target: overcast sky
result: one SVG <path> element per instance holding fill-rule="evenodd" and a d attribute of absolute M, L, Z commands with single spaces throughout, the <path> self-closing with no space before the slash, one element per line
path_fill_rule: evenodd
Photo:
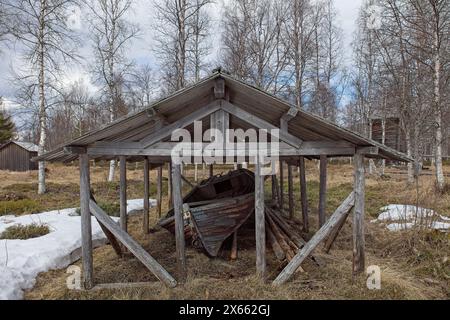
<path fill-rule="evenodd" d="M 152 4 L 153 0 L 134 0 L 133 9 L 129 16 L 130 21 L 139 24 L 141 30 L 141 34 L 140 38 L 135 40 L 128 51 L 128 57 L 134 60 L 136 64 L 150 63 L 156 70 L 157 66 L 152 49 L 154 33 L 152 27 L 154 11 Z M 359 8 L 364 0 L 335 0 L 335 5 L 338 12 L 338 22 L 341 26 L 344 32 L 344 52 L 347 60 L 346 63 L 350 65 L 351 50 L 350 46 L 352 39 Z M 11 69 L 20 66 L 20 53 L 10 48 L 2 48 L 0 55 L 0 96 L 3 96 L 7 103 L 14 100 L 14 88 L 10 85 L 11 73 Z M 75 66 L 71 67 L 64 82 L 69 83 L 81 79 L 90 85 L 90 81 L 86 71 L 86 61 Z M 218 25 L 221 18 L 223 0 L 218 0 L 217 4 L 210 9 L 214 25 Z M 83 41 L 83 45 L 80 49 L 81 54 L 88 57 L 91 53 L 91 48 L 87 36 L 85 41 Z M 220 46 L 220 37 L 217 37 L 213 40 L 216 48 Z M 81 23 L 79 32 L 83 34 L 87 30 L 82 30 L 85 23 Z M 210 58 L 213 62 L 215 57 L 214 54 Z"/>

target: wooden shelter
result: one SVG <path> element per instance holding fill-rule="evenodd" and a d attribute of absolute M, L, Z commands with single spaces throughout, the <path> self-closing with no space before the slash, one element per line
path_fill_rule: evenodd
<path fill-rule="evenodd" d="M 91 213 L 99 220 L 115 249 L 120 252 L 119 241 L 125 246 L 163 282 L 171 288 L 177 284 L 174 278 L 131 238 L 127 232 L 126 213 L 126 161 L 144 161 L 144 200 L 149 198 L 149 170 L 169 164 L 171 171 L 170 181 L 172 202 L 175 219 L 176 249 L 179 272 L 179 280 L 183 281 L 186 271 L 182 186 L 183 180 L 181 165 L 172 161 L 172 152 L 178 143 L 170 140 L 174 130 L 184 128 L 193 134 L 198 128 L 194 123 L 202 120 L 202 136 L 206 134 L 208 129 L 217 129 L 224 133 L 229 129 L 252 129 L 279 130 L 279 162 L 288 165 L 288 180 L 289 214 L 293 214 L 294 204 L 292 174 L 294 166 L 300 166 L 302 213 L 304 230 L 308 230 L 308 203 L 306 197 L 305 159 L 320 159 L 320 201 L 319 212 L 321 228 L 311 240 L 304 245 L 276 279 L 273 284 L 280 284 L 288 280 L 321 241 L 333 239 L 349 214 L 350 209 L 354 207 L 353 222 L 354 239 L 353 244 L 353 272 L 358 273 L 364 271 L 364 192 L 365 180 L 364 157 L 390 159 L 400 161 L 411 161 L 405 155 L 301 110 L 257 88 L 235 79 L 219 70 L 203 80 L 156 103 L 149 108 L 116 121 L 101 129 L 89 133 L 36 159 L 40 160 L 66 162 L 79 159 L 80 171 L 80 190 L 83 269 L 85 288 L 93 288 L 92 248 L 90 219 Z M 89 159 L 120 159 L 120 197 L 121 211 L 120 228 L 90 198 Z M 355 177 L 354 190 L 328 221 L 325 214 L 327 165 L 328 157 L 354 157 Z M 260 157 L 255 158 L 255 210 L 256 266 L 257 274 L 263 279 L 266 274 L 266 250 L 264 176 Z M 274 191 L 284 193 L 284 177 L 281 170 L 279 176 L 272 175 L 272 187 Z M 148 200 L 144 201 L 144 231 L 148 232 Z M 158 172 L 158 200 L 161 200 L 161 168 Z M 248 158 L 252 153 L 248 149 L 244 151 Z M 275 141 L 272 135 L 268 140 L 269 144 Z M 221 151 L 227 151 L 225 144 Z"/>
<path fill-rule="evenodd" d="M 33 157 L 36 157 L 38 153 L 38 146 L 32 143 L 26 142 L 10 141 L 0 146 L 0 170 L 8 170 L 18 172 L 23 172 L 28 171 L 37 170 L 37 163 L 31 161 Z"/>

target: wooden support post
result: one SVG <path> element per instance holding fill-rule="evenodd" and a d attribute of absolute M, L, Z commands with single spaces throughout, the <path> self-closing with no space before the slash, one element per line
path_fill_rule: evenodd
<path fill-rule="evenodd" d="M 279 192 L 280 196 L 279 203 L 280 209 L 283 213 L 284 205 L 284 172 L 283 167 L 284 169 L 284 165 L 283 161 L 280 161 L 280 194 Z"/>
<path fill-rule="evenodd" d="M 121 155 L 119 159 L 120 163 L 120 225 L 122 229 L 122 230 L 127 231 L 127 182 L 126 161 L 126 157 Z"/>
<path fill-rule="evenodd" d="M 278 189 L 276 176 L 274 174 L 271 178 L 271 187 L 272 201 L 272 205 L 278 204 L 277 203 L 278 201 L 277 196 L 277 192 L 276 190 Z"/>
<path fill-rule="evenodd" d="M 326 220 L 326 206 L 327 184 L 327 156 L 325 155 L 321 155 L 320 158 L 320 177 L 319 200 L 319 206 L 318 210 L 319 214 L 319 228 L 323 226 L 325 224 Z"/>
<path fill-rule="evenodd" d="M 93 287 L 93 262 L 92 239 L 91 216 L 89 207 L 90 197 L 90 186 L 89 159 L 87 154 L 79 154 L 80 178 L 80 201 L 81 223 L 82 253 L 83 280 L 84 288 L 88 290 Z"/>
<path fill-rule="evenodd" d="M 163 168 L 161 165 L 157 170 L 157 207 L 158 217 L 161 217 L 162 213 L 162 184 Z"/>
<path fill-rule="evenodd" d="M 184 187 L 184 182 L 185 182 L 183 178 L 185 170 L 184 169 L 184 164 L 181 164 L 180 167 L 182 179 L 181 184 L 182 190 Z"/>
<path fill-rule="evenodd" d="M 353 220 L 353 274 L 355 275 L 364 272 L 365 266 L 365 245 L 364 224 L 365 202 L 365 178 L 364 157 L 361 153 L 357 152 L 354 157 L 354 182 L 355 204 Z"/>
<path fill-rule="evenodd" d="M 209 164 L 209 176 L 212 177 L 214 176 L 214 167 L 212 163 L 210 166 Z"/>
<path fill-rule="evenodd" d="M 306 170 L 305 161 L 304 157 L 300 157 L 299 163 L 300 173 L 300 184 L 301 202 L 302 210 L 303 226 L 303 230 L 305 233 L 309 233 L 309 220 L 307 192 L 306 175 Z"/>
<path fill-rule="evenodd" d="M 144 164 L 144 194 L 143 205 L 144 209 L 143 216 L 143 230 L 144 234 L 149 234 L 149 225 L 150 205 L 149 199 L 150 197 L 150 178 L 149 176 L 150 172 L 149 163 L 149 159 L 145 157 Z"/>
<path fill-rule="evenodd" d="M 261 279 L 265 279 L 266 271 L 266 259 L 265 252 L 266 254 L 265 231 L 265 214 L 264 191 L 264 178 L 261 174 L 261 164 L 258 158 L 255 165 L 255 223 L 256 245 L 256 266 L 257 274 Z"/>
<path fill-rule="evenodd" d="M 181 176 L 181 168 L 180 164 L 172 164 L 172 173 L 173 195 L 173 204 L 175 219 L 175 226 L 176 246 L 178 269 L 181 283 L 186 279 L 186 268 L 185 245 L 184 228 L 183 205 L 182 192 L 181 185 L 182 181 Z"/>
<path fill-rule="evenodd" d="M 289 213 L 289 217 L 291 220 L 294 216 L 294 195 L 293 176 L 293 169 L 292 165 L 289 164 L 288 167 L 288 195 Z"/>
<path fill-rule="evenodd" d="M 172 164 L 170 161 L 168 164 L 168 207 L 169 209 L 173 208 L 173 183 L 172 168 Z M 181 175 L 181 172 L 180 173 Z"/>

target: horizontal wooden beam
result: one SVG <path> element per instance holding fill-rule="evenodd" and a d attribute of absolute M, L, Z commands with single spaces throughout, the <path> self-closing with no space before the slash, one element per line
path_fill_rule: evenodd
<path fill-rule="evenodd" d="M 127 143 L 109 143 L 104 142 L 97 143 L 92 146 L 87 148 L 87 153 L 92 156 L 137 156 L 160 157 L 171 157 L 172 151 L 175 147 L 181 147 L 179 142 L 163 142 L 157 143 L 147 148 L 142 148 L 139 144 Z M 295 148 L 284 142 L 280 142 L 278 147 L 280 157 L 287 156 L 318 156 L 322 155 L 335 156 L 351 156 L 355 154 L 355 147 L 338 141 L 334 142 L 310 141 L 302 144 L 300 148 Z M 243 144 L 243 148 L 238 144 L 229 144 L 224 148 L 219 150 L 227 151 L 232 150 L 242 152 L 242 155 L 252 155 L 259 151 L 267 151 L 270 155 L 273 148 L 277 148 L 268 142 L 264 147 L 260 146 L 256 149 L 252 149 L 248 144 Z M 211 146 L 211 143 L 202 143 L 202 150 Z M 186 148 L 194 151 L 194 145 L 189 143 Z"/>
<path fill-rule="evenodd" d="M 359 154 L 364 155 L 378 155 L 379 153 L 379 148 L 377 147 L 363 147 L 361 148 L 357 148 L 356 152 Z"/>
<path fill-rule="evenodd" d="M 86 154 L 87 150 L 86 151 L 86 147 L 80 146 L 67 146 L 63 148 L 64 153 L 69 155 L 70 154 Z"/>
<path fill-rule="evenodd" d="M 156 288 L 154 287 L 159 284 L 153 282 L 134 282 L 130 283 L 110 283 L 98 284 L 93 287 L 90 291 L 112 290 L 131 289 Z"/>

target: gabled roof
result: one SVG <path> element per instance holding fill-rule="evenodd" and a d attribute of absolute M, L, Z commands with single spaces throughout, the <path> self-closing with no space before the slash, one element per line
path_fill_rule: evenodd
<path fill-rule="evenodd" d="M 229 101 L 246 111 L 279 128 L 281 117 L 295 106 L 255 87 L 218 70 L 210 76 L 155 103 L 146 109 L 117 120 L 97 130 L 92 131 L 39 157 L 38 160 L 57 161 L 65 162 L 77 159 L 77 155 L 65 154 L 64 147 L 69 146 L 88 146 L 99 141 L 124 142 L 137 142 L 149 135 L 161 129 L 161 123 L 154 119 L 155 114 L 167 124 L 173 123 L 187 116 L 196 110 L 209 104 L 212 96 L 216 79 L 224 79 Z M 289 133 L 304 141 L 345 141 L 357 147 L 379 147 L 379 157 L 402 161 L 412 161 L 406 155 L 337 125 L 309 112 L 299 110 L 297 114 L 289 123 Z M 230 119 L 230 126 L 246 129 L 250 127 L 246 122 L 233 115 Z M 204 120 L 208 122 L 209 118 Z"/>
<path fill-rule="evenodd" d="M 38 146 L 33 143 L 29 142 L 11 141 L 8 142 L 0 146 L 0 149 L 2 149 L 7 146 L 11 144 L 15 144 L 19 146 L 27 151 L 32 152 L 38 152 Z"/>

